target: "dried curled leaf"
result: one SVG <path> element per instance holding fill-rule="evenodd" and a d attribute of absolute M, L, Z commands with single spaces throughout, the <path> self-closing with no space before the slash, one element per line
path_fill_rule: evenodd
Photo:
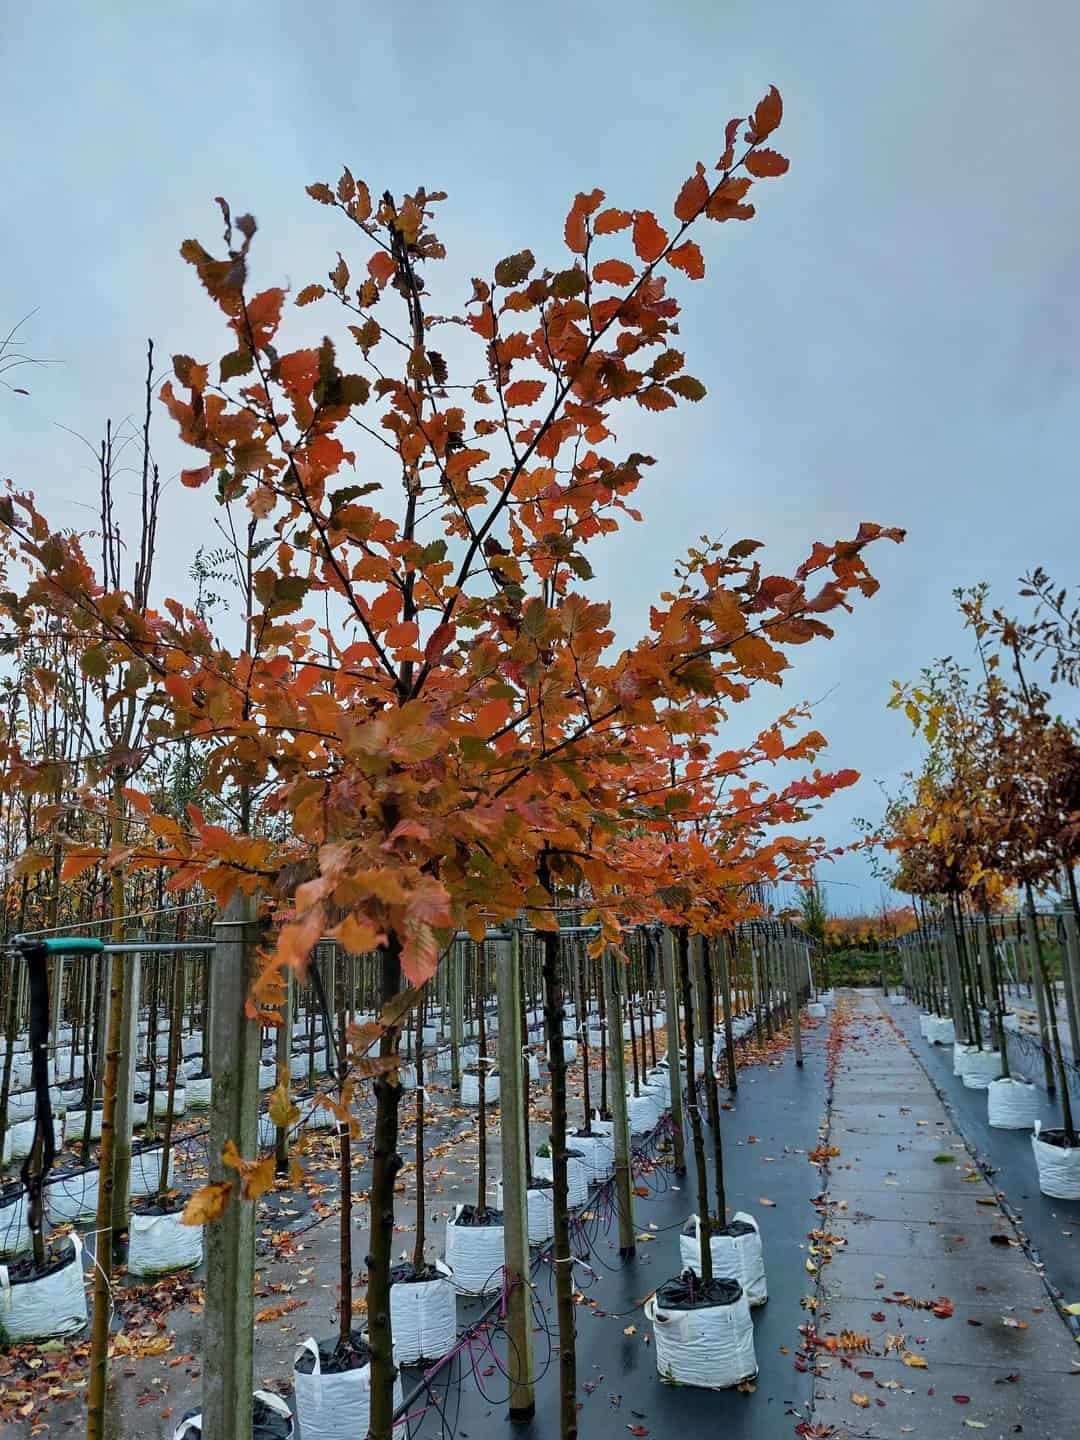
<path fill-rule="evenodd" d="M 224 1213 L 234 1188 L 233 1182 L 213 1182 L 201 1187 L 190 1196 L 183 1211 L 181 1223 L 188 1226 L 200 1226 L 216 1220 Z"/>

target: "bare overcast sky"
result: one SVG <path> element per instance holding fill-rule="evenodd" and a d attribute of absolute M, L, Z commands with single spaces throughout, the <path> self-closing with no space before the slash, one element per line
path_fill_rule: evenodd
<path fill-rule="evenodd" d="M 6 151 L 1 323 L 39 307 L 25 333 L 32 353 L 57 363 L 31 376 L 29 399 L 0 394 L 1 470 L 35 491 L 59 524 L 91 524 L 95 488 L 85 452 L 59 425 L 96 437 L 105 419 L 138 411 L 145 337 L 153 334 L 160 354 L 220 355 L 219 328 L 176 249 L 188 234 L 219 244 L 216 193 L 259 217 L 258 282 L 320 279 L 349 238 L 302 190 L 348 165 L 379 189 L 426 186 L 451 192 L 440 228 L 462 281 L 527 244 L 545 261 L 558 256 L 563 216 L 575 190 L 601 185 L 615 203 L 664 210 L 695 160 L 716 161 L 728 116 L 747 112 L 771 82 L 783 91 L 786 117 L 777 144 L 793 159 L 790 175 L 761 187 L 757 219 L 706 234 L 709 278 L 692 292 L 683 332 L 689 368 L 710 387 L 705 405 L 623 426 L 619 437 L 659 457 L 641 497 L 648 521 L 609 546 L 598 574 L 630 639 L 678 553 L 702 531 L 765 539 L 779 567 L 796 562 L 812 539 L 852 533 L 862 518 L 908 527 L 908 544 L 872 554 L 883 591 L 840 624 L 837 640 L 802 653 L 783 700 L 823 699 L 815 719 L 831 740 L 830 764 L 860 768 L 864 781 L 832 804 L 822 828 L 837 843 L 852 837 L 851 817 L 878 814 L 877 779 L 891 786 L 916 755 L 903 722 L 883 712 L 891 677 L 910 677 L 935 654 L 969 652 L 949 600 L 952 586 L 985 578 L 1007 600 L 1021 571 L 1040 562 L 1064 581 L 1076 581 L 1080 210 L 1080 7 L 1068 0 L 856 0 L 732 5 L 702 0 L 376 5 L 276 1 L 38 3 L 6 9 L 2 130 Z M 172 485 L 165 504 L 161 581 L 176 590 L 200 541 L 212 541 L 207 507 Z M 830 872 L 836 909 L 876 904 L 879 892 L 863 860 L 849 857 Z M 156 446 L 168 475 L 182 460 L 161 415 Z"/>

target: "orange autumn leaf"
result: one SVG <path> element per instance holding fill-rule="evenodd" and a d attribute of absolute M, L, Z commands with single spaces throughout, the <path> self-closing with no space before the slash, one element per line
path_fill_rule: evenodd
<path fill-rule="evenodd" d="M 189 1226 L 200 1226 L 217 1220 L 224 1212 L 234 1189 L 234 1182 L 212 1182 L 201 1187 L 192 1193 L 186 1202 L 182 1216 L 182 1224 Z"/>
<path fill-rule="evenodd" d="M 634 279 L 637 271 L 628 262 L 616 259 L 608 259 L 597 264 L 593 269 L 593 279 L 598 282 L 609 283 L 621 286 L 629 285 Z"/>
<path fill-rule="evenodd" d="M 654 214 L 649 211 L 638 211 L 635 215 L 633 234 L 634 249 L 639 258 L 646 262 L 651 263 L 658 259 L 668 244 L 668 234 L 659 224 Z"/>

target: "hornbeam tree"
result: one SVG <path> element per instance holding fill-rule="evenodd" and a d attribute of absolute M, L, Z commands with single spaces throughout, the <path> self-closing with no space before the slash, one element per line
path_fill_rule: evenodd
<path fill-rule="evenodd" d="M 705 397 L 675 344 L 680 304 L 668 284 L 702 279 L 706 260 L 692 230 L 752 216 L 751 185 L 787 170 L 787 161 L 765 143 L 781 121 L 781 97 L 772 89 L 749 118 L 731 121 L 715 172 L 699 163 L 677 192 L 667 227 L 650 210 L 613 208 L 599 189 L 576 196 L 564 223 L 567 254 L 545 267 L 523 248 L 474 281 L 461 316 L 431 314 L 427 274 L 445 253 L 432 227 L 439 191 L 378 198 L 350 172 L 308 188 L 314 200 L 337 211 L 358 250 L 294 296 L 296 306 L 326 305 L 344 318 L 338 336 L 289 349 L 285 289 L 250 290 L 247 277 L 256 221 L 222 206 L 225 254 L 187 240 L 181 249 L 223 317 L 228 348 L 214 363 L 178 354 L 162 396 L 185 441 L 204 455 L 181 479 L 260 522 L 246 642 L 238 652 L 216 636 L 208 617 L 174 600 L 146 615 L 125 592 L 99 585 L 76 538 L 55 536 L 29 496 L 15 495 L 2 514 L 31 570 L 33 593 L 95 632 L 103 668 L 143 662 L 157 742 L 198 741 L 209 788 L 260 785 L 280 827 L 209 823 L 195 805 L 181 824 L 132 793 L 146 830 L 123 854 L 124 863 L 168 868 L 173 889 L 200 884 L 221 900 L 237 889 L 264 895 L 279 924 L 248 1002 L 250 1014 L 276 1018 L 288 968 L 303 970 L 316 940 L 329 932 L 351 951 L 378 950 L 382 1007 L 376 1060 L 362 1058 L 372 1033 L 355 1043 L 354 1074 L 373 1076 L 376 1099 L 368 1294 L 373 1440 L 391 1436 L 393 1370 L 389 1294 L 400 1091 L 394 1080 L 403 1023 L 435 970 L 442 943 L 460 926 L 481 940 L 486 924 L 521 913 L 550 933 L 559 886 L 607 877 L 587 837 L 616 823 L 625 756 L 665 755 L 694 701 L 716 720 L 757 681 L 780 681 L 788 648 L 832 633 L 823 616 L 877 589 L 862 552 L 870 542 L 902 533 L 864 524 L 851 540 L 816 544 L 790 577 L 764 571 L 755 540 L 693 550 L 637 644 L 615 651 L 609 605 L 588 597 L 588 546 L 617 530 L 653 459 L 615 451 L 618 407 L 658 412 Z M 452 381 L 438 333 L 458 339 L 460 377 Z M 209 1219 L 230 1198 L 220 1186 L 199 1204 Z M 562 1406 L 562 1435 L 577 1433 L 573 1394 Z M 558 1069 L 551 1019 L 562 1000 L 549 990 L 549 1046 Z"/>

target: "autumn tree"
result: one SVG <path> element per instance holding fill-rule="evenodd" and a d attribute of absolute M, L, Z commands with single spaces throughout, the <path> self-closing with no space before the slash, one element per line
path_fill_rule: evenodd
<path fill-rule="evenodd" d="M 342 218 L 349 256 L 292 297 L 301 310 L 319 303 L 344 321 L 336 337 L 289 349 L 285 289 L 250 290 L 248 272 L 256 221 L 222 204 L 224 254 L 189 239 L 180 249 L 222 314 L 228 349 L 214 363 L 179 354 L 161 394 L 185 441 L 204 454 L 181 480 L 258 522 L 243 646 L 227 645 L 205 616 L 173 600 L 149 614 L 126 591 L 98 583 L 77 542 L 55 536 L 29 496 L 19 495 L 6 517 L 41 596 L 96 629 L 106 671 L 143 663 L 153 739 L 166 745 L 190 735 L 203 750 L 207 789 L 261 790 L 280 827 L 212 822 L 193 804 L 183 825 L 148 808 L 146 839 L 125 851 L 127 864 L 168 868 L 172 889 L 198 884 L 221 900 L 238 889 L 263 895 L 278 927 L 248 1006 L 253 1014 L 275 1019 L 289 967 L 303 971 L 316 940 L 329 933 L 351 951 L 378 950 L 380 973 L 379 1057 L 354 1061 L 376 1077 L 368 1299 L 374 1440 L 391 1435 L 393 1365 L 389 1294 L 400 1089 L 393 1081 L 403 1023 L 435 970 L 442 942 L 460 926 L 480 940 L 488 923 L 521 913 L 550 935 L 561 887 L 597 877 L 585 841 L 618 807 L 612 776 L 628 755 L 665 754 L 691 700 L 702 697 L 716 714 L 757 679 L 779 680 L 788 648 L 831 633 L 823 616 L 876 588 L 862 551 L 887 530 L 864 524 L 851 540 L 815 545 L 791 577 L 765 572 L 752 540 L 694 550 L 639 641 L 617 652 L 609 607 L 587 596 L 590 545 L 640 515 L 630 504 L 653 459 L 617 451 L 613 426 L 618 407 L 660 412 L 705 396 L 675 343 L 680 305 L 668 284 L 702 279 L 706 259 L 691 229 L 752 217 L 751 186 L 788 168 L 766 142 L 781 120 L 780 96 L 772 89 L 748 119 L 731 121 L 715 172 L 698 164 L 677 193 L 667 227 L 649 210 L 610 207 L 600 190 L 577 195 L 563 227 L 568 254 L 546 267 L 523 249 L 475 280 L 461 316 L 432 314 L 427 274 L 445 253 L 432 225 L 441 192 L 374 196 L 350 171 L 308 193 Z M 560 1073 L 559 984 L 549 984 L 547 1012 L 552 1075 Z M 564 1384 L 562 1434 L 576 1433 L 576 1410 Z M 460 377 L 451 381 L 448 349 L 462 352 Z M 568 1261 L 568 1237 L 556 1236 L 556 1260 Z"/>

